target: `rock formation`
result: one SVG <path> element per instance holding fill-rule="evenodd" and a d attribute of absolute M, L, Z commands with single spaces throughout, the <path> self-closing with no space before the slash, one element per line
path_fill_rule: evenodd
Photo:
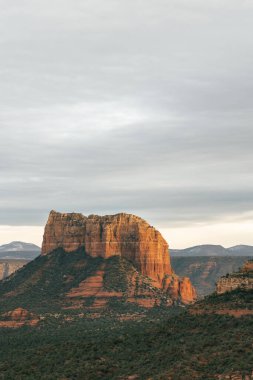
<path fill-rule="evenodd" d="M 167 294 L 167 298 L 162 289 L 152 286 L 152 280 L 148 277 L 142 276 L 134 267 L 130 262 L 122 258 L 114 256 L 111 260 L 109 259 L 102 262 L 95 272 L 83 281 L 79 283 L 77 287 L 72 287 L 67 294 L 68 308 L 74 308 L 81 303 L 83 309 L 87 309 L 87 305 L 90 310 L 99 309 L 109 306 L 111 300 L 127 303 L 135 304 L 146 308 L 150 308 L 161 305 L 171 306 L 176 299 Z"/>
<path fill-rule="evenodd" d="M 32 318 L 30 317 L 34 316 L 25 309 L 21 308 L 17 308 L 17 309 L 11 311 L 4 314 L 4 317 L 6 317 L 11 320 L 18 321 L 24 321 Z"/>
<path fill-rule="evenodd" d="M 216 290 L 217 294 L 220 294 L 231 291 L 235 289 L 240 288 L 248 290 L 253 289 L 253 261 L 247 261 L 239 271 L 222 277 L 218 280 L 216 286 Z"/>
<path fill-rule="evenodd" d="M 154 286 L 164 289 L 175 299 L 181 298 L 182 302 L 187 303 L 194 301 L 196 297 L 196 293 L 188 278 L 180 278 L 173 273 L 170 262 L 167 243 L 160 233 L 141 218 L 134 215 L 122 213 L 114 215 L 99 216 L 93 215 L 86 217 L 78 213 L 59 213 L 51 210 L 45 230 L 42 247 L 42 255 L 46 255 L 58 248 L 62 248 L 67 252 L 72 252 L 83 247 L 85 252 L 92 257 L 101 257 L 107 259 L 113 256 L 120 256 L 130 261 L 143 276 L 147 276 L 152 279 Z"/>
<path fill-rule="evenodd" d="M 196 299 L 196 297 L 197 297 L 195 288 L 193 287 L 189 278 L 187 277 L 181 277 L 183 278 L 179 278 L 179 286 L 178 295 L 182 301 L 182 302 L 186 304 Z"/>
<path fill-rule="evenodd" d="M 1 315 L 0 316 L 0 328 L 2 327 L 13 328 L 17 328 L 26 325 L 34 326 L 35 325 L 39 322 L 39 317 L 25 309 L 20 307 L 17 308 Z"/>
<path fill-rule="evenodd" d="M 117 215 L 103 216 L 90 215 L 89 217 L 74 213 L 70 214 L 61 214 L 51 210 L 45 230 L 44 238 L 42 248 L 42 256 L 61 246 L 65 251 L 70 252 L 82 247 L 84 247 L 86 253 L 93 257 L 97 257 L 108 258 L 112 256 L 118 255 L 131 261 L 142 274 L 147 276 L 161 284 L 165 276 L 172 273 L 168 251 L 168 244 L 157 230 L 142 219 L 136 216 L 122 213 Z"/>

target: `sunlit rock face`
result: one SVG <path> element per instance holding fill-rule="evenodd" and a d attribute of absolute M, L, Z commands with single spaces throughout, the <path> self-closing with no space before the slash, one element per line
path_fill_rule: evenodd
<path fill-rule="evenodd" d="M 238 288 L 240 288 L 246 290 L 252 290 L 253 288 L 253 260 L 248 260 L 250 261 L 245 262 L 241 269 L 238 271 L 229 275 L 221 277 L 217 282 L 216 285 L 216 290 L 217 294 L 221 294 L 227 292 L 232 291 Z"/>
<path fill-rule="evenodd" d="M 163 283 L 163 288 L 171 297 L 174 300 L 180 299 L 182 303 L 187 304 L 191 303 L 195 300 L 197 299 L 197 294 L 195 289 L 192 285 L 190 279 L 187 277 L 180 277 L 173 273 L 174 274 L 165 277 Z"/>
<path fill-rule="evenodd" d="M 150 277 L 153 281 L 154 285 L 160 288 L 164 288 L 165 284 L 164 280 L 170 276 L 170 286 L 166 285 L 166 291 L 169 287 L 171 294 L 175 293 L 177 298 L 182 296 L 183 302 L 192 302 L 195 298 L 195 292 L 189 280 L 190 279 L 180 279 L 173 273 L 170 262 L 170 257 L 168 253 L 168 244 L 159 232 L 138 216 L 123 213 L 103 216 L 91 215 L 87 217 L 77 213 L 60 213 L 51 211 L 46 225 L 42 247 L 42 255 L 45 255 L 60 247 L 67 252 L 71 252 L 83 247 L 86 253 L 92 257 L 101 257 L 106 259 L 112 256 L 120 256 L 132 262 L 136 268 L 142 275 Z"/>

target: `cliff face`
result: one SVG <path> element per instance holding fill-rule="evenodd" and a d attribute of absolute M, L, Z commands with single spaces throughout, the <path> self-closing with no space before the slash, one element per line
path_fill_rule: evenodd
<path fill-rule="evenodd" d="M 172 273 L 168 251 L 168 245 L 159 232 L 142 219 L 136 216 L 127 214 L 120 214 L 100 217 L 100 216 L 93 215 L 86 217 L 81 214 L 62 214 L 52 211 L 49 216 L 45 231 L 42 249 L 42 256 L 59 247 L 63 248 L 67 252 L 71 252 L 81 247 L 85 248 L 86 253 L 92 257 L 97 257 L 108 258 L 112 256 L 118 255 L 131 261 L 141 273 L 161 283 L 165 275 Z"/>
<path fill-rule="evenodd" d="M 253 278 L 247 278 L 236 276 L 229 276 L 228 278 L 224 277 L 217 281 L 216 290 L 217 294 L 221 294 L 239 288 L 248 289 L 253 289 Z"/>
<path fill-rule="evenodd" d="M 226 276 L 221 277 L 217 282 L 216 286 L 216 290 L 217 294 L 220 294 L 231 291 L 238 288 L 249 290 L 253 289 L 253 261 L 247 261 L 239 271 Z"/>
<path fill-rule="evenodd" d="M 181 298 L 183 302 L 188 303 L 193 301 L 196 296 L 195 291 L 188 278 L 181 279 L 173 273 L 168 252 L 168 244 L 157 230 L 139 217 L 129 214 L 120 213 L 115 215 L 101 216 L 91 215 L 87 217 L 77 213 L 63 214 L 51 211 L 46 225 L 45 230 L 42 248 L 42 255 L 46 255 L 55 249 L 62 248 L 67 252 L 72 252 L 83 247 L 86 253 L 92 257 L 101 257 L 106 259 L 112 256 L 120 256 L 132 262 L 136 268 L 143 276 L 147 276 L 152 279 L 155 286 L 163 289 L 174 295 L 176 299 Z"/>

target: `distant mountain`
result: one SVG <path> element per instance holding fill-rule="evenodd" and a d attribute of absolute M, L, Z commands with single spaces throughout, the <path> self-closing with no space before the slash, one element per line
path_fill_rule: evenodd
<path fill-rule="evenodd" d="M 220 245 L 201 245 L 183 249 L 170 249 L 170 252 L 172 265 L 176 272 L 181 276 L 188 276 L 196 289 L 199 297 L 202 297 L 213 292 L 215 289 L 215 285 L 220 277 L 238 270 L 246 260 L 253 256 L 253 246 L 243 245 L 239 245 L 229 248 L 225 248 Z"/>
<path fill-rule="evenodd" d="M 220 245 L 200 245 L 184 249 L 170 249 L 170 255 L 173 257 L 190 257 L 194 256 L 203 257 L 210 257 L 219 256 L 217 257 L 226 256 L 240 257 L 245 256 L 253 256 L 253 246 L 243 245 L 239 245 L 229 248 L 225 248 Z"/>
<path fill-rule="evenodd" d="M 0 247 L 0 259 L 18 259 L 31 260 L 38 256 L 40 253 L 40 247 L 34 244 L 21 242 L 19 241 L 15 241 L 1 246 Z"/>
<path fill-rule="evenodd" d="M 36 245 L 31 243 L 27 243 L 18 241 L 13 241 L 13 242 L 0 246 L 0 252 L 5 251 L 5 252 L 26 251 L 24 252 L 31 251 L 40 251 L 40 247 L 39 247 Z"/>
<path fill-rule="evenodd" d="M 245 245 L 239 245 L 232 247 L 227 249 L 227 250 L 231 256 L 253 256 L 253 246 Z"/>

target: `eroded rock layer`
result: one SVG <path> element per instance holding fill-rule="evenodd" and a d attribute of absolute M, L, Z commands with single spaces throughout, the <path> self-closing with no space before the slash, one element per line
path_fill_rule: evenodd
<path fill-rule="evenodd" d="M 1 327 L 12 328 L 17 328 L 26 325 L 34 326 L 35 325 L 39 322 L 39 317 L 25 309 L 24 309 L 20 307 L 6 313 L 1 314 L 0 317 L 0 329 Z"/>
<path fill-rule="evenodd" d="M 113 256 L 120 256 L 132 262 L 136 268 L 143 276 L 147 276 L 152 279 L 155 286 L 168 290 L 177 298 L 181 298 L 185 303 L 192 302 L 197 295 L 188 278 L 180 278 L 173 273 L 168 252 L 168 244 L 159 232 L 142 219 L 134 215 L 122 213 L 114 215 L 99 216 L 93 215 L 86 217 L 78 213 L 60 213 L 51 211 L 46 225 L 42 247 L 42 255 L 46 255 L 54 250 L 58 248 L 62 248 L 67 252 L 72 252 L 83 247 L 86 253 L 92 257 L 101 257 L 106 259 Z"/>
<path fill-rule="evenodd" d="M 82 301 L 82 308 L 99 309 L 109 306 L 112 300 L 122 302 L 135 304 L 147 308 L 163 305 L 171 306 L 176 299 L 172 298 L 168 292 L 167 297 L 162 289 L 152 286 L 151 278 L 143 276 L 125 259 L 113 257 L 112 260 L 108 259 L 103 261 L 95 272 L 76 287 L 70 289 L 66 296 L 69 303 L 68 308 L 73 308 Z"/>
<path fill-rule="evenodd" d="M 226 276 L 221 277 L 217 282 L 216 286 L 216 290 L 217 294 L 220 294 L 234 290 L 238 288 L 244 289 L 247 290 L 252 290 L 253 288 L 253 261 L 251 260 L 246 262 L 240 270 L 236 272 Z"/>

